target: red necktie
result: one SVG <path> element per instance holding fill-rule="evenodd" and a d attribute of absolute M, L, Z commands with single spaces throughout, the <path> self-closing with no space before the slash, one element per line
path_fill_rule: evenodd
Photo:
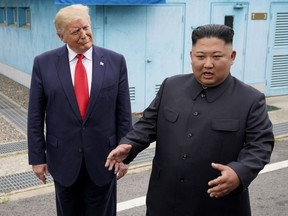
<path fill-rule="evenodd" d="M 82 119 L 83 120 L 85 116 L 88 104 L 89 99 L 88 86 L 87 76 L 85 68 L 83 64 L 82 63 L 83 55 L 81 54 L 77 54 L 78 61 L 77 62 L 75 70 L 74 84 L 74 88 L 77 101 L 80 112 Z"/>

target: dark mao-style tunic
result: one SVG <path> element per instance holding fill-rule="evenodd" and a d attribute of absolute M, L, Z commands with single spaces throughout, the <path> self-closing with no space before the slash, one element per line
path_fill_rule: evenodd
<path fill-rule="evenodd" d="M 225 81 L 219 86 L 205 89 L 196 81 L 193 74 L 179 75 L 166 79 L 163 83 L 156 97 L 145 111 L 142 119 L 134 125 L 134 129 L 127 134 L 120 142 L 132 144 L 132 149 L 127 160 L 129 163 L 141 151 L 148 146 L 151 142 L 156 141 L 156 150 L 153 162 L 147 197 L 147 216 L 251 216 L 248 188 L 249 185 L 263 167 L 269 162 L 274 143 L 274 138 L 272 130 L 272 125 L 268 117 L 264 94 L 229 75 Z M 224 198 L 210 198 L 207 193 L 209 181 L 220 175 L 219 171 L 215 170 L 210 166 L 212 162 L 219 163 L 230 166 L 238 175 L 241 181 L 241 186 Z"/>

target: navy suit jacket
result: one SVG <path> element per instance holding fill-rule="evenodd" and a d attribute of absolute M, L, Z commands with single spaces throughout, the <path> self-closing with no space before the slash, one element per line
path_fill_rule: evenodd
<path fill-rule="evenodd" d="M 114 176 L 113 172 L 107 170 L 104 166 L 108 153 L 117 146 L 119 141 L 131 128 L 131 111 L 126 63 L 124 57 L 118 53 L 99 47 L 93 46 L 92 80 L 89 103 L 85 119 L 82 121 L 74 92 L 69 65 L 67 46 L 63 47 L 47 52 L 35 57 L 32 74 L 28 115 L 28 147 L 29 163 L 33 165 L 47 163 L 49 171 L 54 179 L 64 186 L 68 186 L 74 183 L 79 173 L 83 157 L 84 157 L 88 171 L 94 183 L 100 186 L 107 184 Z M 46 122 L 46 134 L 44 131 L 44 122 Z"/>

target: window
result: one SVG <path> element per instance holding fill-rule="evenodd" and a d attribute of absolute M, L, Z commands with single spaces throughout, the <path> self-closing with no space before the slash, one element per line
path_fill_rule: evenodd
<path fill-rule="evenodd" d="M 6 23 L 6 9 L 4 7 L 0 7 L 0 25 L 5 25 Z"/>
<path fill-rule="evenodd" d="M 30 9 L 27 7 L 20 7 L 18 10 L 19 14 L 18 12 L 19 20 L 19 27 L 24 27 L 29 28 L 30 26 L 30 19 L 31 21 L 30 14 Z"/>
<path fill-rule="evenodd" d="M 7 25 L 11 26 L 15 26 L 16 28 L 17 24 L 17 8 L 15 7 L 8 7 L 7 10 Z"/>
<path fill-rule="evenodd" d="M 225 16 L 224 24 L 227 26 L 231 27 L 233 30 L 234 18 L 233 16 Z"/>

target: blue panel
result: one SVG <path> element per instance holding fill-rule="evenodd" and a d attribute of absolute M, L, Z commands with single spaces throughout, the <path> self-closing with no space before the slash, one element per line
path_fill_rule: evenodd
<path fill-rule="evenodd" d="M 95 5 L 133 5 L 150 4 L 157 4 L 164 3 L 167 1 L 165 0 L 54 0 L 55 4 L 76 4 Z"/>

